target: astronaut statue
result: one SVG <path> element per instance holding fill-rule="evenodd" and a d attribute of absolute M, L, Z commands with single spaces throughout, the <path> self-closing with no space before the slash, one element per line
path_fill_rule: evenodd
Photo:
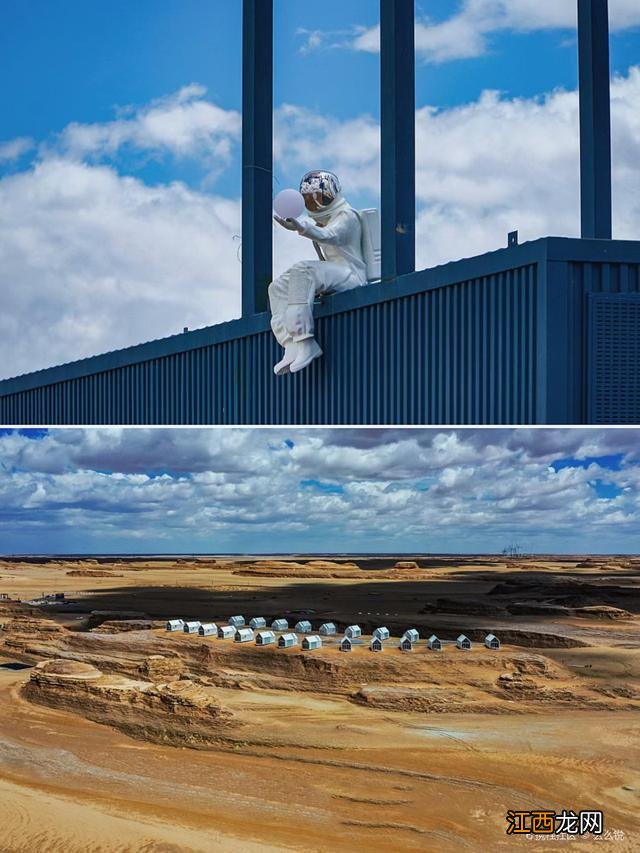
<path fill-rule="evenodd" d="M 310 171 L 301 179 L 300 188 L 310 220 L 289 219 L 273 216 L 278 223 L 289 230 L 296 231 L 313 242 L 319 260 L 299 261 L 269 285 L 269 299 L 272 316 L 271 325 L 274 335 L 284 349 L 283 358 L 273 367 L 276 375 L 301 371 L 323 352 L 314 337 L 313 304 L 317 295 L 341 292 L 365 284 L 367 280 L 366 268 L 362 253 L 362 231 L 359 215 L 342 196 L 340 182 L 333 173 L 326 171 Z"/>

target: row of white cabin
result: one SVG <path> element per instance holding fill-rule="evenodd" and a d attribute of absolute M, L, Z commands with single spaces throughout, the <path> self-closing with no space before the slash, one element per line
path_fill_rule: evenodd
<path fill-rule="evenodd" d="M 262 630 L 255 632 L 253 628 L 246 626 L 238 628 L 231 625 L 218 626 L 214 623 L 202 623 L 195 621 L 169 620 L 166 624 L 166 631 L 179 631 L 191 634 L 197 633 L 201 636 L 216 636 L 221 639 L 232 639 L 236 642 L 246 642 L 255 641 L 256 645 L 267 645 L 277 643 L 279 647 L 284 648 L 297 646 L 299 642 L 297 633 L 291 632 L 283 633 L 278 638 L 273 630 Z M 314 649 L 322 646 L 322 638 L 318 635 L 304 635 L 301 646 L 305 649 Z"/>
<path fill-rule="evenodd" d="M 322 636 L 333 636 L 338 632 L 334 623 L 325 623 L 321 625 L 317 634 L 307 634 L 312 630 L 310 622 L 304 620 L 297 623 L 293 632 L 287 632 L 288 622 L 284 619 L 277 619 L 272 622 L 272 630 L 266 630 L 266 621 L 261 616 L 250 620 L 249 626 L 244 626 L 244 617 L 231 617 L 228 625 L 219 626 L 214 623 L 202 623 L 198 621 L 170 620 L 166 623 L 166 631 L 181 631 L 191 634 L 197 633 L 201 636 L 216 636 L 221 639 L 233 639 L 237 642 L 246 642 L 255 641 L 256 645 L 277 644 L 282 648 L 298 646 L 298 633 L 304 633 L 302 648 L 306 650 L 320 648 L 322 644 Z M 352 651 L 353 640 L 357 640 L 363 635 L 359 625 L 351 625 L 346 628 L 344 636 L 339 645 L 340 651 Z M 379 627 L 374 630 L 369 646 L 371 651 L 378 652 L 383 651 L 383 642 L 390 639 L 389 628 Z M 403 651 L 412 651 L 414 645 L 419 642 L 420 636 L 417 629 L 408 629 L 400 639 L 399 648 Z M 491 632 L 484 638 L 484 646 L 495 651 L 500 648 L 500 640 Z M 425 643 L 430 650 L 438 651 L 442 649 L 442 641 L 433 633 Z M 456 647 L 462 650 L 471 650 L 471 641 L 462 633 L 456 640 Z M 233 620 L 243 620 L 243 625 L 233 624 Z M 286 632 L 277 637 L 275 631 Z M 256 633 L 256 628 L 264 628 Z"/>
<path fill-rule="evenodd" d="M 401 638 L 398 646 L 401 651 L 412 651 L 414 646 L 420 640 L 419 633 L 416 629 L 408 629 Z M 368 648 L 372 651 L 380 653 L 383 649 L 383 638 L 374 632 Z M 428 649 L 439 652 L 442 648 L 442 642 L 434 633 L 425 641 Z M 484 644 L 488 649 L 496 650 L 500 648 L 500 642 L 494 634 L 490 633 L 484 638 Z M 471 640 L 461 633 L 456 640 L 456 647 L 462 650 L 471 650 Z M 353 638 L 345 634 L 340 643 L 340 650 L 347 652 L 353 649 Z"/>
<path fill-rule="evenodd" d="M 243 615 L 229 617 L 227 627 L 237 629 L 248 627 L 255 631 L 267 628 L 267 621 L 262 617 L 254 617 L 247 624 Z M 166 621 L 166 631 L 183 631 L 187 633 L 197 633 L 202 622 L 194 621 L 187 621 L 179 619 Z M 271 622 L 271 630 L 281 632 L 289 631 L 289 623 L 287 619 L 277 618 Z M 307 634 L 313 633 L 311 622 L 307 620 L 300 620 L 295 625 L 293 630 L 298 633 Z M 338 627 L 333 623 L 325 623 L 319 627 L 318 633 L 325 636 L 335 635 Z M 217 631 L 219 626 L 214 626 Z"/>

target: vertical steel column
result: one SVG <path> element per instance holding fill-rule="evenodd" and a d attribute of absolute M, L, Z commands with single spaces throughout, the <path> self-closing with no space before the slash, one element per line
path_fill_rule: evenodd
<path fill-rule="evenodd" d="M 578 0 L 579 91 L 580 103 L 581 225 L 582 238 L 612 239 L 610 80 L 608 0 Z"/>
<path fill-rule="evenodd" d="M 380 7 L 381 116 L 381 216 L 382 238 L 382 279 L 387 280 L 414 270 L 415 266 L 415 69 L 414 0 L 381 0 Z"/>
<path fill-rule="evenodd" d="M 272 136 L 273 120 L 273 0 L 243 0 L 243 48 L 242 163 L 242 316 L 248 316 L 267 310 L 267 288 L 272 276 L 272 194 L 273 148 Z"/>

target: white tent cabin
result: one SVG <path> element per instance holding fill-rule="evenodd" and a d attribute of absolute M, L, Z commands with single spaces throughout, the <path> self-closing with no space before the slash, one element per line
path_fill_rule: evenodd
<path fill-rule="evenodd" d="M 500 642 L 498 638 L 494 634 L 490 633 L 485 637 L 484 642 L 485 646 L 490 649 L 495 650 L 500 649 Z"/>
<path fill-rule="evenodd" d="M 237 629 L 241 627 L 245 626 L 245 620 L 244 616 L 240 615 L 236 615 L 229 618 L 228 623 L 231 626 Z"/>
<path fill-rule="evenodd" d="M 248 627 L 240 627 L 236 632 L 234 637 L 234 641 L 239 643 L 248 642 L 254 640 L 255 635 L 252 629 Z"/>
<path fill-rule="evenodd" d="M 199 633 L 198 632 L 201 624 L 200 621 L 188 621 L 184 623 L 183 631 L 186 633 L 191 634 Z"/>
<path fill-rule="evenodd" d="M 381 638 L 377 636 L 374 636 L 371 641 L 369 647 L 371 651 L 376 652 L 382 652 L 384 647 L 383 646 L 383 642 Z"/>
<path fill-rule="evenodd" d="M 283 618 L 276 618 L 271 624 L 271 629 L 277 631 L 288 631 L 289 627 L 288 620 Z"/>
<path fill-rule="evenodd" d="M 230 639 L 235 637 L 236 630 L 232 625 L 227 625 L 218 627 L 218 639 Z"/>
<path fill-rule="evenodd" d="M 297 622 L 294 628 L 295 631 L 299 633 L 310 633 L 312 630 L 312 626 L 310 621 L 306 620 L 302 620 Z"/>
<path fill-rule="evenodd" d="M 343 652 L 352 652 L 352 639 L 348 636 L 345 635 L 340 642 L 339 650 Z"/>
<path fill-rule="evenodd" d="M 180 631 L 181 633 L 184 629 L 184 621 L 181 619 L 175 619 L 166 621 L 166 630 L 172 632 Z"/>
<path fill-rule="evenodd" d="M 399 645 L 399 649 L 404 652 L 409 652 L 413 651 L 413 643 L 410 637 L 405 634 L 401 639 Z"/>
<path fill-rule="evenodd" d="M 471 641 L 464 635 L 462 634 L 457 637 L 456 644 L 459 649 L 466 650 L 471 650 Z"/>
<path fill-rule="evenodd" d="M 419 640 L 419 633 L 417 629 L 412 628 L 404 632 L 403 637 L 407 637 L 413 643 L 417 643 Z"/>
<path fill-rule="evenodd" d="M 272 644 L 276 642 L 276 636 L 274 632 L 270 630 L 264 630 L 262 631 L 258 631 L 255 637 L 255 641 L 256 645 L 265 645 Z"/>
<path fill-rule="evenodd" d="M 217 636 L 218 630 L 218 626 L 214 623 L 202 623 L 199 628 L 199 636 L 209 636 L 213 635 Z"/>
<path fill-rule="evenodd" d="M 278 644 L 279 648 L 289 648 L 294 647 L 298 645 L 298 636 L 294 633 L 287 633 L 281 635 L 278 640 Z"/>
<path fill-rule="evenodd" d="M 323 623 L 319 629 L 319 634 L 322 636 L 331 636 L 337 634 L 337 629 L 335 624 L 331 622 L 327 623 Z"/>
<path fill-rule="evenodd" d="M 302 643 L 302 648 L 306 650 L 312 650 L 316 649 L 321 648 L 322 644 L 322 638 L 318 635 L 308 635 L 303 638 Z"/>
<path fill-rule="evenodd" d="M 388 640 L 390 637 L 390 633 L 387 627 L 382 626 L 375 629 L 373 633 L 373 637 L 382 640 Z"/>
<path fill-rule="evenodd" d="M 353 639 L 361 637 L 362 633 L 360 626 L 356 625 L 350 625 L 345 630 L 345 634 L 348 638 Z"/>
<path fill-rule="evenodd" d="M 255 617 L 250 620 L 249 625 L 250 628 L 255 631 L 256 630 L 266 628 L 266 620 L 262 617 Z"/>
<path fill-rule="evenodd" d="M 427 643 L 427 647 L 432 650 L 440 651 L 442 648 L 442 644 L 439 638 L 434 634 L 428 638 Z"/>

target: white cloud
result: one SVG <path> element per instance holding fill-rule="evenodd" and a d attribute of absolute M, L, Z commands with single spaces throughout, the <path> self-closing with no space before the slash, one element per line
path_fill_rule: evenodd
<path fill-rule="evenodd" d="M 228 162 L 234 144 L 239 141 L 241 133 L 241 116 L 237 111 L 225 110 L 205 99 L 206 88 L 192 83 L 169 96 L 155 100 L 140 108 L 128 108 L 121 110 L 118 118 L 110 122 L 89 124 L 70 123 L 60 134 L 55 146 L 64 156 L 80 159 L 88 157 L 114 157 L 121 149 L 128 147 L 141 151 L 168 153 L 178 157 L 196 157 L 219 166 Z"/>
<path fill-rule="evenodd" d="M 417 55 L 426 61 L 437 63 L 480 56 L 488 52 L 490 36 L 495 33 L 509 31 L 518 33 L 546 30 L 577 28 L 577 0 L 464 0 L 457 12 L 442 21 L 416 20 L 415 41 Z M 636 0 L 610 0 L 610 26 L 612 32 L 640 26 L 640 6 Z M 343 42 L 343 46 L 349 46 L 356 50 L 379 53 L 380 31 L 378 25 L 364 30 L 359 29 L 351 40 Z M 323 40 L 318 36 L 318 45 Z"/>
<path fill-rule="evenodd" d="M 352 193 L 362 191 L 377 194 L 379 190 L 379 124 L 367 115 L 341 121 L 330 115 L 320 114 L 301 106 L 284 104 L 276 112 L 274 126 L 274 156 L 277 162 L 291 171 L 296 165 L 300 174 L 310 168 L 330 168 L 338 173 L 343 184 Z"/>
<path fill-rule="evenodd" d="M 301 55 L 306 55 L 319 50 L 323 50 L 340 49 L 350 45 L 355 33 L 365 32 L 366 28 L 362 27 L 357 27 L 349 29 L 331 30 L 314 29 L 312 30 L 301 27 L 297 29 L 295 36 L 301 41 L 298 51 Z"/>
<path fill-rule="evenodd" d="M 527 540 L 531 547 L 573 550 L 633 548 L 639 532 L 640 468 L 633 430 L 374 430 L 154 430 L 54 430 L 38 442 L 17 433 L 0 437 L 0 537 L 28 543 L 33 528 L 43 529 L 48 537 L 72 536 L 76 545 L 119 548 L 130 537 L 141 539 L 141 549 L 153 550 L 155 541 L 189 542 L 191 550 L 205 546 L 216 550 L 221 542 L 273 552 L 290 548 L 288 535 L 296 533 L 298 547 L 313 540 L 315 548 L 342 550 L 356 543 L 362 551 L 383 540 L 389 550 L 429 545 L 433 537 L 455 549 L 465 547 L 471 537 L 498 551 L 513 535 Z M 623 454 L 618 471 L 592 461 L 586 468 L 575 463 L 556 472 L 548 462 L 569 456 L 580 459 L 616 452 Z M 598 498 L 597 480 L 616 486 L 623 491 L 613 499 Z"/>
<path fill-rule="evenodd" d="M 150 187 L 135 178 L 120 176 L 108 166 L 92 166 L 63 159 L 48 159 L 25 171 L 0 180 L 0 263 L 3 285 L 3 309 L 0 319 L 0 363 L 5 376 L 117 348 L 182 330 L 221 321 L 238 314 L 240 267 L 234 235 L 239 233 L 239 202 L 195 192 L 180 183 Z"/>
<path fill-rule="evenodd" d="M 34 144 L 32 139 L 28 137 L 20 137 L 4 142 L 0 142 L 0 163 L 5 162 L 5 163 L 14 161 L 18 159 L 24 154 L 33 148 Z"/>
<path fill-rule="evenodd" d="M 299 52 L 303 55 L 314 51 L 325 45 L 329 34 L 321 30 L 310 30 L 303 28 L 299 28 L 296 33 L 296 36 L 303 39 L 303 42 L 299 48 Z"/>

